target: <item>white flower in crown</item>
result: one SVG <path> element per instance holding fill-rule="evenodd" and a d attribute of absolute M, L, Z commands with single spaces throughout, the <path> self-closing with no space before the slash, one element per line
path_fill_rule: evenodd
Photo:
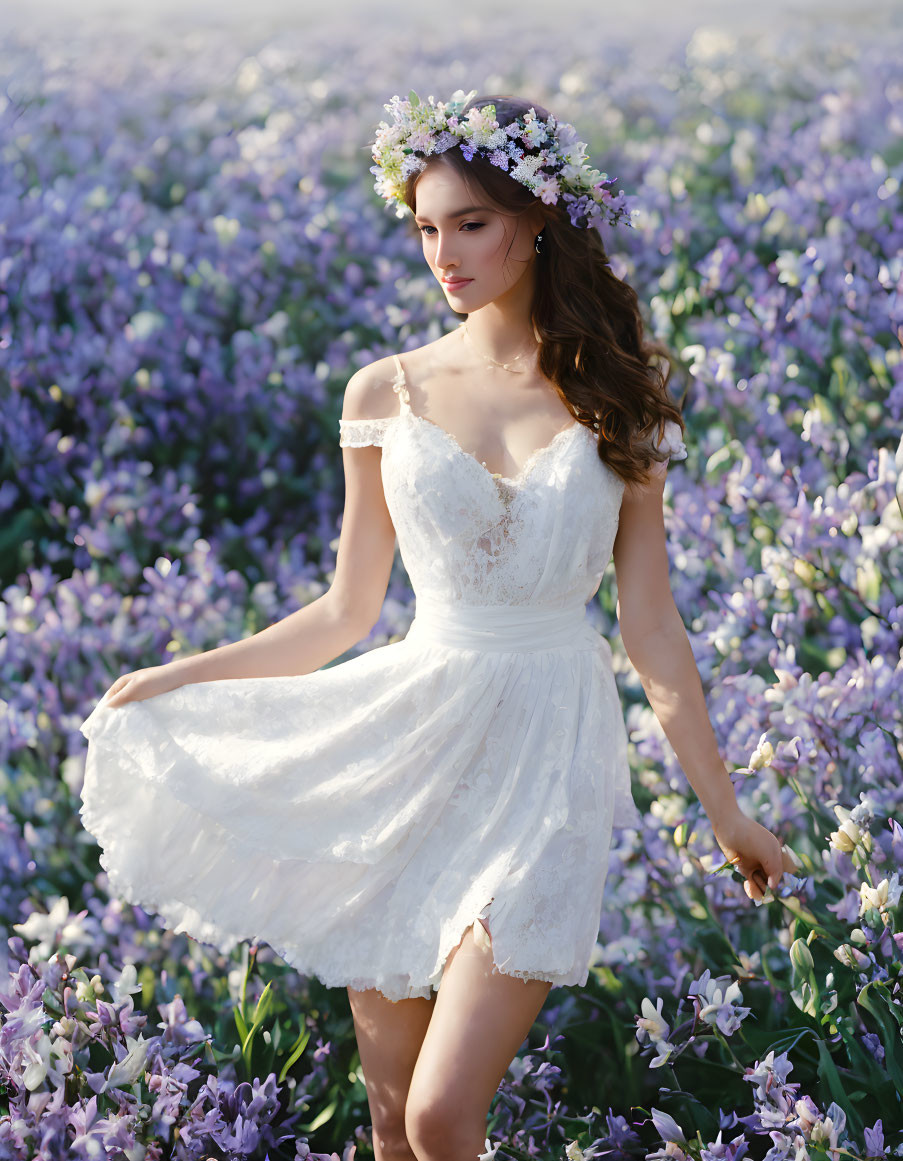
<path fill-rule="evenodd" d="M 546 204 L 556 204 L 560 193 L 559 184 L 555 177 L 543 177 L 538 180 L 533 192 Z"/>
<path fill-rule="evenodd" d="M 607 219 L 613 225 L 624 219 L 628 226 L 634 226 L 622 190 L 615 196 L 609 188 L 614 180 L 586 163 L 587 145 L 578 139 L 575 128 L 552 117 L 539 118 L 534 108 L 500 128 L 493 103 L 471 109 L 462 117 L 463 108 L 478 92 L 457 90 L 448 102 L 436 102 L 432 95 L 424 103 L 412 89 L 406 99 L 396 95 L 383 107 L 392 115 L 393 123 L 380 121 L 372 147 L 376 192 L 395 208 L 397 217 L 403 218 L 409 209 L 404 201 L 405 183 L 411 174 L 424 169 L 426 157 L 458 145 L 467 161 L 478 154 L 506 172 L 546 204 L 564 203 L 574 226 L 588 228 Z"/>
<path fill-rule="evenodd" d="M 408 139 L 408 143 L 412 149 L 420 152 L 427 153 L 431 151 L 433 138 L 430 130 L 422 127 L 421 129 L 413 131 Z"/>
<path fill-rule="evenodd" d="M 555 136 L 558 142 L 560 147 L 567 147 L 573 144 L 583 144 L 577 141 L 577 136 L 576 129 L 568 123 L 558 122 L 555 132 Z"/>
<path fill-rule="evenodd" d="M 510 171 L 510 176 L 530 188 L 534 188 L 536 170 L 546 162 L 543 154 L 531 155 L 525 154 L 514 169 Z"/>
<path fill-rule="evenodd" d="M 401 163 L 401 174 L 403 181 L 407 180 L 411 173 L 418 172 L 425 168 L 426 164 L 425 159 L 412 153 L 405 156 Z"/>
<path fill-rule="evenodd" d="M 566 185 L 582 186 L 583 182 L 584 170 L 579 166 L 571 164 L 566 164 L 561 167 L 560 174 L 561 181 Z"/>
<path fill-rule="evenodd" d="M 544 124 L 540 121 L 536 119 L 535 111 L 531 108 L 524 116 L 525 124 L 520 134 L 522 141 L 529 146 L 538 146 L 544 143 L 548 136 Z"/>
<path fill-rule="evenodd" d="M 488 147 L 495 148 L 504 143 L 508 137 L 503 130 L 499 129 L 495 114 L 494 106 L 490 105 L 483 108 L 472 108 L 468 113 L 465 121 L 459 123 L 457 128 L 460 135 L 467 137 L 472 145 L 484 148 Z"/>
<path fill-rule="evenodd" d="M 586 161 L 587 156 L 585 143 L 579 141 L 560 149 L 560 155 L 565 163 L 575 166 L 582 166 Z M 560 140 L 558 145 L 561 146 Z"/>

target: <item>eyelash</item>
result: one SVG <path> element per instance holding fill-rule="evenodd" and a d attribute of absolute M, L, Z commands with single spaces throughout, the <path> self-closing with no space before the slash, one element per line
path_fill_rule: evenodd
<path fill-rule="evenodd" d="M 483 223 L 470 222 L 468 223 L 464 223 L 464 225 L 474 226 L 477 229 L 482 228 Z M 418 228 L 422 234 L 426 229 L 434 229 L 435 227 L 425 225 Z M 432 235 L 427 234 L 426 237 L 431 237 Z M 475 232 L 473 231 L 467 231 L 470 232 Z"/>

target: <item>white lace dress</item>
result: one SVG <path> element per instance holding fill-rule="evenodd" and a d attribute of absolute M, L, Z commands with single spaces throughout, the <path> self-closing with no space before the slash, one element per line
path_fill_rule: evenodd
<path fill-rule="evenodd" d="M 241 941 L 266 942 L 299 971 L 330 986 L 377 987 L 390 999 L 428 996 L 440 983 L 445 960 L 474 919 L 484 918 L 498 971 L 564 985 L 585 983 L 598 931 L 612 828 L 640 821 L 630 790 L 624 722 L 607 642 L 584 616 L 611 556 L 624 484 L 599 460 L 592 431 L 574 422 L 533 454 L 515 478 L 494 476 L 440 427 L 413 412 L 398 359 L 399 414 L 376 420 L 340 420 L 341 446 L 382 445 L 381 474 L 401 556 L 416 596 L 415 617 L 405 638 L 306 675 L 199 682 L 114 709 L 101 700 L 80 728 L 89 741 L 80 816 L 97 841 L 112 892 L 159 915 L 168 927 L 229 952 Z M 665 431 L 671 459 L 686 455 L 676 424 Z"/>

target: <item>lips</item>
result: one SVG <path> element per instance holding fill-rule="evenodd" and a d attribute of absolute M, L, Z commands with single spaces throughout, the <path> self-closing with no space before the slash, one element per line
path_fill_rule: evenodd
<path fill-rule="evenodd" d="M 444 284 L 450 288 L 455 288 L 469 283 L 473 279 L 454 279 L 452 280 L 444 278 L 442 280 Z"/>

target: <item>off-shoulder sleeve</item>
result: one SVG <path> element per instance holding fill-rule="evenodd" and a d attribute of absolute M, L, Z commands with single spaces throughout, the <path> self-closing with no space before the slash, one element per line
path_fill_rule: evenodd
<path fill-rule="evenodd" d="M 371 445 L 382 446 L 384 435 L 395 416 L 369 419 L 339 419 L 339 446 L 360 447 Z"/>
<path fill-rule="evenodd" d="M 663 438 L 658 445 L 659 449 L 669 453 L 669 459 L 678 460 L 686 458 L 688 453 L 686 445 L 681 436 L 681 428 L 677 423 L 671 420 L 666 420 Z"/>

